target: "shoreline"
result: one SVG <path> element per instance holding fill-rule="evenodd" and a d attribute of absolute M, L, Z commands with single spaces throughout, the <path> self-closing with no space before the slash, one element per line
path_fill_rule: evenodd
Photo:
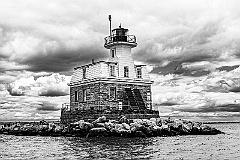
<path fill-rule="evenodd" d="M 170 119 L 172 118 L 164 119 L 159 118 L 143 119 L 128 119 L 124 116 L 119 117 L 118 120 L 112 120 L 108 119 L 104 116 L 98 118 L 91 122 L 80 120 L 74 123 L 64 124 L 44 121 L 36 122 L 29 123 L 29 122 L 15 122 L 6 123 L 0 126 L 0 134 L 7 134 L 19 136 L 55 136 L 78 137 L 135 137 L 156 137 L 186 135 L 209 135 L 224 134 L 224 132 L 200 122 L 196 122 L 179 119 Z"/>

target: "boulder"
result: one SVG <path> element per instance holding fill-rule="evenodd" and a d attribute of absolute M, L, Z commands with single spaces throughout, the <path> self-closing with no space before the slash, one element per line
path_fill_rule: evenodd
<path fill-rule="evenodd" d="M 132 134 L 131 130 L 128 130 L 123 129 L 119 130 L 119 136 L 124 137 L 132 137 L 132 136 L 131 132 Z"/>
<path fill-rule="evenodd" d="M 123 128 L 126 130 L 130 130 L 130 125 L 129 125 L 126 123 L 122 123 Z"/>
<path fill-rule="evenodd" d="M 100 117 L 94 121 L 92 122 L 95 123 L 103 123 L 107 122 L 107 120 L 106 116 L 102 116 Z"/>
<path fill-rule="evenodd" d="M 105 123 L 93 123 L 93 126 L 94 128 L 105 127 Z"/>
<path fill-rule="evenodd" d="M 141 131 L 137 131 L 134 133 L 134 137 L 142 137 L 143 138 L 147 136 Z"/>
<path fill-rule="evenodd" d="M 149 127 L 147 126 L 152 126 L 156 125 L 156 122 L 146 119 L 143 119 L 141 123 L 143 125 Z"/>
<path fill-rule="evenodd" d="M 121 124 L 115 124 L 114 127 L 117 131 L 124 129 L 123 125 Z"/>
<path fill-rule="evenodd" d="M 131 123 L 130 125 L 130 129 L 132 132 L 139 131 L 142 129 L 142 125 L 139 123 Z"/>
<path fill-rule="evenodd" d="M 141 124 L 142 123 L 142 119 L 133 119 L 133 123 L 136 123 Z"/>
<path fill-rule="evenodd" d="M 153 136 L 161 136 L 162 131 L 161 133 L 161 127 L 157 126 L 154 126 L 150 129 L 152 129 Z"/>
<path fill-rule="evenodd" d="M 99 128 L 94 128 L 90 129 L 89 133 L 88 133 L 87 137 L 103 137 L 108 135 L 107 132 L 106 128 L 102 127 L 97 127 Z"/>
<path fill-rule="evenodd" d="M 115 128 L 115 124 L 114 124 L 110 122 L 105 122 L 104 127 L 109 131 L 114 128 Z"/>
<path fill-rule="evenodd" d="M 128 119 L 124 116 L 121 116 L 118 121 L 120 123 L 128 123 Z"/>

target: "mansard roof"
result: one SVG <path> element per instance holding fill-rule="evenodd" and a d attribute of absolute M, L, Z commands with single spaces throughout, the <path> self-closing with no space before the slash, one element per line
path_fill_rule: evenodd
<path fill-rule="evenodd" d="M 103 61 L 99 61 L 97 62 L 91 63 L 86 65 L 78 66 L 80 67 L 75 67 L 74 70 L 82 68 L 87 67 L 101 63 L 112 64 L 116 64 L 119 62 L 111 62 Z"/>

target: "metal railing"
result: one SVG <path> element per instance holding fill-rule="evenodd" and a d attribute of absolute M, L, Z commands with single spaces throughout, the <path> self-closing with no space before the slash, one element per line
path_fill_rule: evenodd
<path fill-rule="evenodd" d="M 62 111 L 70 111 L 71 108 L 70 103 L 63 103 L 62 106 Z"/>
<path fill-rule="evenodd" d="M 105 37 L 105 45 L 107 45 L 111 43 L 118 42 L 125 42 L 132 43 L 136 43 L 136 37 L 133 35 L 127 35 L 121 36 L 113 35 L 111 36 Z"/>
<path fill-rule="evenodd" d="M 119 113 L 117 112 L 122 111 L 128 113 L 128 112 L 130 113 L 134 111 L 134 112 L 145 113 L 149 113 L 151 114 L 155 112 L 156 111 L 150 110 L 152 109 L 147 109 L 147 111 L 141 110 L 135 110 L 135 112 L 129 104 L 126 104 L 120 106 L 122 107 L 118 106 L 115 110 L 110 110 L 112 109 L 108 106 L 104 105 L 91 105 L 91 107 L 89 108 L 90 107 L 85 108 L 84 105 L 84 104 L 77 102 L 73 102 L 69 103 L 66 103 L 62 104 L 62 111 L 87 111 L 92 110 L 93 113 L 95 111 L 99 112 L 103 112 L 104 113 L 108 111 L 112 113 Z M 94 108 L 92 109 L 91 108 L 92 106 Z"/>

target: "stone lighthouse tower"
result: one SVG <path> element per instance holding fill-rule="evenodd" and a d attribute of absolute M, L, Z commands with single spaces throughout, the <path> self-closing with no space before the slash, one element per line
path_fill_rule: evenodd
<path fill-rule="evenodd" d="M 73 122 L 82 119 L 93 119 L 101 115 L 105 115 L 108 119 L 115 119 L 120 115 L 124 114 L 128 118 L 132 119 L 139 118 L 145 118 L 158 117 L 159 115 L 158 111 L 152 110 L 151 84 L 153 83 L 150 79 L 145 65 L 135 65 L 131 53 L 131 49 L 137 46 L 136 37 L 133 35 L 129 35 L 129 30 L 120 26 L 115 29 L 111 30 L 111 18 L 109 15 L 110 25 L 110 35 L 105 38 L 104 47 L 109 50 L 109 57 L 107 61 L 101 61 L 95 62 L 74 68 L 74 72 L 71 80 L 69 84 L 70 88 L 70 104 L 64 104 L 61 113 L 61 119 L 62 123 Z"/>

